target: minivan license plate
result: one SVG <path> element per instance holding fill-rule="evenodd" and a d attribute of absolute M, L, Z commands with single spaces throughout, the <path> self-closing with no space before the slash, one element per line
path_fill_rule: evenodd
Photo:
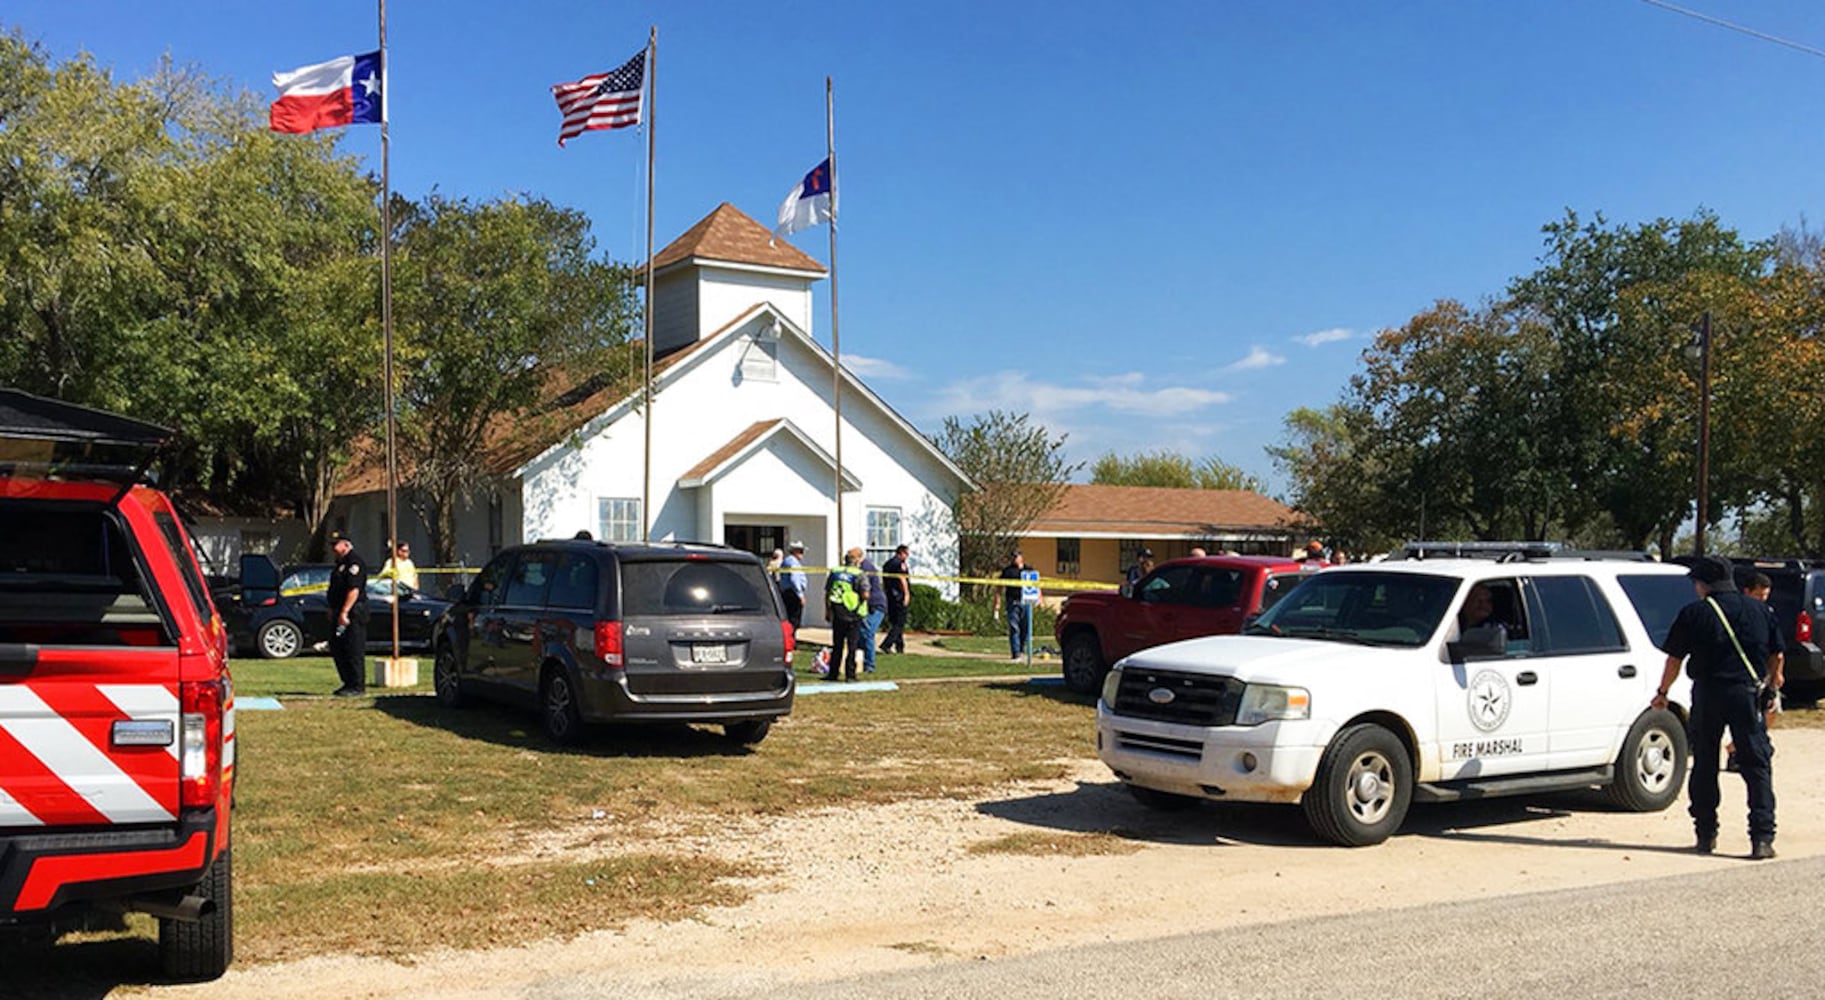
<path fill-rule="evenodd" d="M 693 644 L 691 656 L 693 664 L 723 664 L 727 662 L 727 647 L 723 644 Z"/>

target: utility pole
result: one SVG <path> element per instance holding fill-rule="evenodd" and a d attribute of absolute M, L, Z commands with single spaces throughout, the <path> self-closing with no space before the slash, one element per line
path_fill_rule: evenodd
<path fill-rule="evenodd" d="M 1707 310 L 1703 315 L 1698 333 L 1698 348 L 1700 367 L 1700 387 L 1699 433 L 1697 463 L 1695 546 L 1695 555 L 1702 556 L 1706 555 L 1706 527 L 1708 519 L 1708 499 L 1709 421 L 1711 397 L 1711 340 L 1712 334 L 1711 313 Z"/>

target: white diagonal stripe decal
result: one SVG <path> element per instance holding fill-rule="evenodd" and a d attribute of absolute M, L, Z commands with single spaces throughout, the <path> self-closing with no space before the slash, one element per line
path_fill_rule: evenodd
<path fill-rule="evenodd" d="M 8 827 L 43 826 L 42 821 L 19 804 L 8 794 L 4 788 L 0 786 L 0 827 Z"/>
<path fill-rule="evenodd" d="M 115 823 L 167 821 L 176 818 L 115 765 L 111 759 L 29 689 L 19 686 L 0 687 L 0 727 L 104 817 Z"/>
<path fill-rule="evenodd" d="M 96 689 L 130 719 L 148 721 L 169 721 L 172 725 L 173 739 L 166 749 L 173 759 L 180 759 L 180 701 L 161 685 L 98 685 Z"/>

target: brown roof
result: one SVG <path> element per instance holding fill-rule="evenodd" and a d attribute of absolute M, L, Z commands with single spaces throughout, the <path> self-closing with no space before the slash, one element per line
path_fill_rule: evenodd
<path fill-rule="evenodd" d="M 694 257 L 713 260 L 775 267 L 824 274 L 827 270 L 820 263 L 784 240 L 775 240 L 768 229 L 730 204 L 725 202 L 658 253 L 652 263 L 656 270 Z"/>
<path fill-rule="evenodd" d="M 784 422 L 783 417 L 770 420 L 756 422 L 680 476 L 681 480 L 693 480 L 705 478 L 724 462 L 751 444 L 763 434 Z"/>
<path fill-rule="evenodd" d="M 640 376 L 637 370 L 618 377 L 567 370 L 551 372 L 536 404 L 525 409 L 496 415 L 485 431 L 481 465 L 491 475 L 507 475 L 578 430 L 622 400 L 640 390 Z M 381 441 L 370 437 L 355 443 L 354 454 L 334 490 L 338 497 L 385 490 L 384 452 Z M 654 377 L 694 352 L 707 337 L 654 361 Z M 402 453 L 398 475 L 402 484 L 411 479 L 412 463 Z M 644 340 L 634 340 L 626 349 L 630 355 L 641 355 Z"/>
<path fill-rule="evenodd" d="M 1061 501 L 1032 525 L 1027 535 L 1070 535 L 1084 533 L 1117 533 L 1136 536 L 1199 535 L 1214 529 L 1290 532 L 1298 525 L 1299 515 L 1288 506 L 1252 491 L 1094 485 L 1068 485 Z"/>

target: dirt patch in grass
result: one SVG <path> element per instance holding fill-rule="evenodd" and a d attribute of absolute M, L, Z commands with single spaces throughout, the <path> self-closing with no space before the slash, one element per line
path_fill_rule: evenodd
<path fill-rule="evenodd" d="M 998 854 L 1079 857 L 1132 854 L 1141 850 L 1141 845 L 1116 833 L 1079 833 L 1048 831 L 1027 831 L 969 844 L 967 852 L 974 855 Z"/>
<path fill-rule="evenodd" d="M 421 950 L 432 942 L 458 949 L 509 945 L 549 938 L 564 939 L 591 931 L 618 928 L 635 918 L 674 920 L 690 916 L 704 907 L 734 905 L 746 899 L 748 892 L 731 881 L 756 874 L 757 869 L 699 855 L 644 854 L 573 861 L 502 865 L 488 862 L 437 871 L 351 872 L 302 884 L 242 886 L 238 894 L 238 957 L 255 963 L 321 953 L 395 955 Z"/>
<path fill-rule="evenodd" d="M 677 726 L 603 730 L 576 749 L 547 744 L 531 714 L 504 708 L 446 709 L 425 695 L 382 695 L 370 700 L 288 700 L 286 711 L 238 714 L 239 768 L 235 822 L 238 954 L 252 963 L 317 954 L 408 955 L 436 942 L 459 948 L 508 943 L 614 927 L 639 917 L 668 920 L 738 901 L 774 875 L 776 858 L 743 847 L 780 820 L 914 800 L 962 801 L 1008 783 L 1057 780 L 1090 749 L 1089 703 L 1059 690 L 1006 682 L 912 685 L 898 691 L 805 697 L 759 748 L 741 748 L 714 728 Z"/>

